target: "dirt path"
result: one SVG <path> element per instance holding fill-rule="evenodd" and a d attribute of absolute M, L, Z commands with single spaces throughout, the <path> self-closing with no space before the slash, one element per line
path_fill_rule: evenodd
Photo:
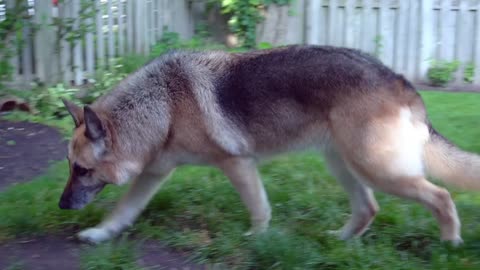
<path fill-rule="evenodd" d="M 20 239 L 0 245 L 0 269 L 17 266 L 13 269 L 55 270 L 80 270 L 80 250 L 90 247 L 88 245 L 79 243 L 70 237 L 54 235 L 56 236 L 46 236 Z M 148 241 L 136 247 L 134 251 L 137 255 L 137 261 L 140 266 L 150 269 L 187 269 L 191 270 L 196 269 L 206 269 L 206 267 L 194 264 L 187 261 L 185 255 L 172 251 L 165 247 L 161 246 L 156 242 L 152 241 Z"/>
<path fill-rule="evenodd" d="M 67 147 L 67 143 L 55 129 L 38 124 L 23 122 L 16 123 L 0 120 L 0 191 L 13 184 L 28 181 L 45 172 L 52 161 L 57 161 L 65 158 Z M 7 269 L 18 264 L 17 268 L 11 269 L 46 270 L 70 270 L 80 269 L 79 253 L 81 249 L 88 246 L 80 243 L 69 236 L 53 235 L 35 237 L 20 239 L 0 244 L 0 269 Z M 188 262 L 186 255 L 173 251 L 157 242 L 147 241 L 138 247 L 138 264 L 153 269 L 205 269 L 205 267 Z"/>
<path fill-rule="evenodd" d="M 47 171 L 50 162 L 60 160 L 65 158 L 67 149 L 67 144 L 58 131 L 52 128 L 39 124 L 24 122 L 10 122 L 0 120 L 0 191 L 11 184 L 28 181 L 35 177 Z"/>

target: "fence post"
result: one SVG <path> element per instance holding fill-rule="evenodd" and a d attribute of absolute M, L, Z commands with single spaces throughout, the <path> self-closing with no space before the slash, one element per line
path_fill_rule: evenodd
<path fill-rule="evenodd" d="M 55 70 L 59 67 L 52 63 L 55 58 L 55 34 L 54 29 L 51 25 L 52 21 L 52 9 L 53 11 L 52 1 L 35 1 L 35 7 L 34 22 L 39 26 L 34 38 L 34 39 L 29 42 L 30 45 L 33 40 L 35 49 L 35 56 L 36 74 L 40 81 L 47 83 L 52 83 L 54 79 L 54 74 L 58 74 L 59 70 Z M 31 61 L 28 65 L 32 65 Z M 26 53 L 31 54 L 31 51 Z"/>
<path fill-rule="evenodd" d="M 433 0 L 422 0 L 420 6 L 421 15 L 420 18 L 421 30 L 419 66 L 418 73 L 418 79 L 421 81 L 427 81 L 427 73 L 429 66 L 429 62 L 433 54 L 434 45 L 433 26 Z"/>

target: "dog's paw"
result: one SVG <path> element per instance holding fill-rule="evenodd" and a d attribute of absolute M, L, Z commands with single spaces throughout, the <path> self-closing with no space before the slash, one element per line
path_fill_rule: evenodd
<path fill-rule="evenodd" d="M 89 228 L 78 233 L 77 236 L 78 239 L 84 242 L 87 242 L 93 244 L 97 244 L 101 242 L 105 241 L 111 238 L 111 234 L 108 230 L 100 228 Z"/>
<path fill-rule="evenodd" d="M 252 227 L 246 232 L 242 235 L 249 237 L 247 236 L 257 235 L 266 232 L 268 228 L 268 225 L 264 224 L 262 225 L 254 226 Z"/>
<path fill-rule="evenodd" d="M 462 245 L 463 245 L 464 241 L 463 240 L 459 235 L 458 237 L 456 237 L 452 239 L 442 239 L 442 242 L 450 243 L 449 244 L 454 247 L 458 247 Z"/>

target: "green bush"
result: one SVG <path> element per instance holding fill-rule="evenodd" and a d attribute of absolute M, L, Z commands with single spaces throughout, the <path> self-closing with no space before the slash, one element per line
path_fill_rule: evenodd
<path fill-rule="evenodd" d="M 465 68 L 464 73 L 464 82 L 469 83 L 473 83 L 474 71 L 475 67 L 473 63 L 468 63 Z"/>
<path fill-rule="evenodd" d="M 429 69 L 427 75 L 432 85 L 437 86 L 444 86 L 453 79 L 453 73 L 457 70 L 459 66 L 459 62 L 457 61 L 448 62 L 446 61 L 434 61 L 432 65 Z"/>

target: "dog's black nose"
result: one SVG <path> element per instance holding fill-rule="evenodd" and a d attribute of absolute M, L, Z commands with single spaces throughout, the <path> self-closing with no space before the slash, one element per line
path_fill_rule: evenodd
<path fill-rule="evenodd" d="M 70 203 L 68 202 L 69 201 L 62 198 L 59 202 L 59 208 L 62 209 L 71 209 Z"/>

